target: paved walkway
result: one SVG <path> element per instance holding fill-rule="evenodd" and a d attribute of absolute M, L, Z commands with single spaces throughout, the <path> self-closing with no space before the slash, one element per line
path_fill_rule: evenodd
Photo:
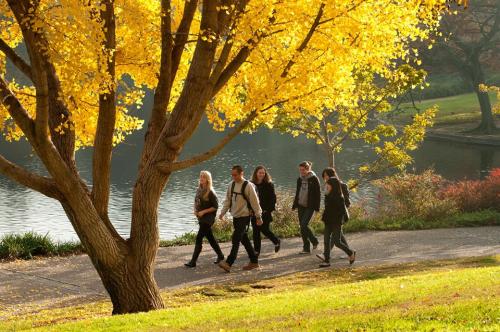
<path fill-rule="evenodd" d="M 32 261 L 19 261 L 0 264 L 0 320 L 3 312 L 19 312 L 56 306 L 60 306 L 107 298 L 105 291 L 87 256 L 82 255 L 63 258 L 51 258 Z M 357 250 L 357 259 L 356 266 L 368 266 L 436 259 L 445 259 L 500 254 L 500 227 L 481 227 L 414 231 L 370 232 L 346 234 L 351 247 Z M 301 248 L 301 240 L 297 238 L 283 240 L 282 250 L 275 255 L 270 241 L 264 240 L 260 262 L 262 266 L 261 270 L 245 272 L 240 269 L 247 261 L 246 254 L 241 246 L 239 259 L 229 275 L 213 264 L 214 255 L 209 245 L 205 245 L 195 269 L 187 269 L 182 266 L 191 256 L 193 246 L 159 248 L 155 278 L 162 289 L 171 289 L 195 285 L 238 282 L 250 282 L 265 278 L 297 272 L 317 269 L 319 261 L 312 255 L 303 256 L 298 254 Z M 340 251 L 336 248 L 333 253 L 333 267 L 348 267 L 347 259 L 339 259 Z M 221 246 L 225 253 L 229 253 L 230 245 L 226 243 Z"/>

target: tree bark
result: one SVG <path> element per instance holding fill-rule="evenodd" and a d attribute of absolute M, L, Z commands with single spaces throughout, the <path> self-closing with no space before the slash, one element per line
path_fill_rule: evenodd
<path fill-rule="evenodd" d="M 110 297 L 113 307 L 112 315 L 129 313 L 146 312 L 151 310 L 164 308 L 163 301 L 158 287 L 154 278 L 154 269 L 152 265 L 146 266 L 138 265 L 136 261 L 133 257 L 127 257 L 120 266 L 110 269 L 103 266 L 97 261 L 92 261 Z"/>
<path fill-rule="evenodd" d="M 328 161 L 328 166 L 334 168 L 335 166 L 335 159 L 334 152 L 331 148 L 330 146 L 326 146 L 327 155 Z"/>
<path fill-rule="evenodd" d="M 488 93 L 479 89 L 479 85 L 485 83 L 485 79 L 483 70 L 478 56 L 474 56 L 471 60 L 471 74 L 475 92 L 480 105 L 481 115 L 481 120 L 480 124 L 474 131 L 474 132 L 490 134 L 494 132 L 498 128 L 496 128 L 492 111 L 492 108 Z"/>

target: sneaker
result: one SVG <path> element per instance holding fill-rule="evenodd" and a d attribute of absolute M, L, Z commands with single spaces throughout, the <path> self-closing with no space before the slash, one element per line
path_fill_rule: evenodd
<path fill-rule="evenodd" d="M 248 263 L 246 266 L 245 265 L 242 269 L 246 271 L 247 271 L 260 268 L 260 265 L 257 263 L 250 263 L 252 262 Z"/>
<path fill-rule="evenodd" d="M 318 265 L 320 266 L 318 267 L 323 268 L 329 267 L 332 265 L 328 262 L 324 262 Z"/>
<path fill-rule="evenodd" d="M 212 263 L 217 264 L 218 264 L 225 259 L 224 258 L 222 255 L 222 257 L 219 257 Z"/>
<path fill-rule="evenodd" d="M 281 241 L 279 241 L 277 245 L 276 243 L 274 250 L 276 254 L 277 253 L 280 251 Z"/>
<path fill-rule="evenodd" d="M 192 268 L 196 267 L 196 263 L 191 261 L 189 262 L 184 264 L 184 266 L 188 268 Z"/>
<path fill-rule="evenodd" d="M 306 250 L 302 250 L 302 251 L 298 253 L 302 255 L 307 255 L 311 254 L 311 252 Z"/>
<path fill-rule="evenodd" d="M 349 264 L 351 265 L 355 262 L 356 256 L 356 251 L 353 251 L 353 253 L 351 257 L 349 257 Z"/>
<path fill-rule="evenodd" d="M 323 254 L 316 254 L 316 257 L 322 261 L 324 262 L 325 260 L 325 258 Z"/>
<path fill-rule="evenodd" d="M 224 270 L 225 270 L 225 272 L 229 273 L 231 269 L 231 267 L 226 261 L 222 261 L 218 263 L 218 266 Z"/>

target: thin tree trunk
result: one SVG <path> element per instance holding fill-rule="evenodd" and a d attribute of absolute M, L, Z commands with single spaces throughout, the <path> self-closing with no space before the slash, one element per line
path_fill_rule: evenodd
<path fill-rule="evenodd" d="M 329 144 L 323 144 L 323 146 L 325 150 L 328 162 L 328 166 L 331 167 L 335 167 L 335 157 L 333 149 L 331 148 Z"/>

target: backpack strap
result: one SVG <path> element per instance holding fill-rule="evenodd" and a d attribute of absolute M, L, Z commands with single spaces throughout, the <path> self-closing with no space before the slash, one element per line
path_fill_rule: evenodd
<path fill-rule="evenodd" d="M 247 185 L 248 187 L 249 181 L 247 180 L 246 179 L 242 185 L 241 190 L 241 194 L 245 201 L 246 201 L 248 210 L 251 212 L 253 212 L 253 210 L 248 199 L 247 198 L 245 192 Z"/>
<path fill-rule="evenodd" d="M 231 185 L 230 198 L 230 204 L 229 209 L 230 211 L 232 207 L 232 203 L 234 191 L 235 185 L 235 181 L 233 181 Z"/>
<path fill-rule="evenodd" d="M 242 195 L 242 198 L 246 201 L 247 205 L 247 207 L 252 213 L 253 209 L 251 207 L 250 203 L 246 196 L 245 192 L 247 185 L 248 187 L 249 181 L 247 180 L 245 180 L 242 185 L 241 188 L 241 193 L 236 193 L 234 192 L 235 184 L 236 184 L 233 180 L 231 187 L 230 207 L 229 208 L 231 211 L 232 205 L 233 195 Z"/>

